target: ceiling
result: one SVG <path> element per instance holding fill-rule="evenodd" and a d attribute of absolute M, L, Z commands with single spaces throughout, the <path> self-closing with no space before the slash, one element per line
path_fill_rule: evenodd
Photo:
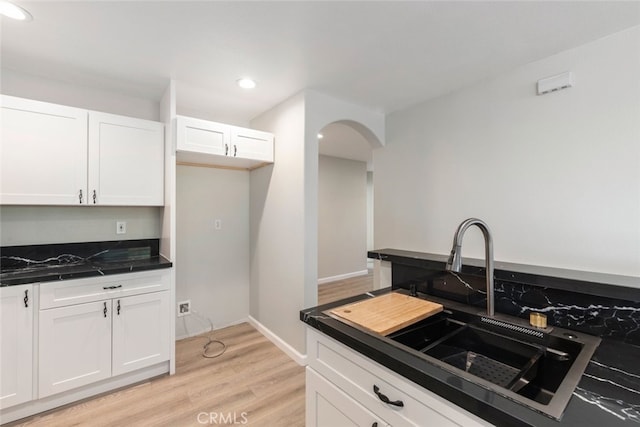
<path fill-rule="evenodd" d="M 220 121 L 245 125 L 255 116 L 304 89 L 313 89 L 387 114 L 408 107 L 513 68 L 640 24 L 640 2 L 542 1 L 538 2 L 430 1 L 313 1 L 236 1 L 15 1 L 33 14 L 32 22 L 20 23 L 2 17 L 1 66 L 6 69 L 159 101 L 170 79 L 176 80 L 178 110 L 203 111 Z M 251 76 L 259 83 L 256 89 L 247 92 L 234 84 L 241 76 Z"/>

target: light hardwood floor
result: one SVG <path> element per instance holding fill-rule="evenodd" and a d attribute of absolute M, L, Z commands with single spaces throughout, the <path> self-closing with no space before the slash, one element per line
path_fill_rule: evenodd
<path fill-rule="evenodd" d="M 165 426 L 172 427 L 214 425 L 244 425 L 254 426 L 277 427 L 304 427 L 305 407 L 305 385 L 304 370 L 248 323 L 213 331 L 212 337 L 227 344 L 227 351 L 217 359 L 202 358 L 203 345 L 207 342 L 206 334 L 178 341 L 176 345 L 176 375 L 161 377 L 9 424 L 7 426 L 32 426 L 55 427 L 82 426 Z M 365 275 L 318 286 L 318 305 L 323 304 L 372 290 L 372 274 Z M 216 348 L 213 344 L 209 353 L 215 353 Z M 201 421 L 212 421 L 207 424 Z"/>
<path fill-rule="evenodd" d="M 368 292 L 373 290 L 373 274 L 372 270 L 369 270 L 368 274 L 324 284 L 318 286 L 318 305 L 320 305 Z"/>
<path fill-rule="evenodd" d="M 218 358 L 210 359 L 201 357 L 202 347 L 207 341 L 204 335 L 178 341 L 176 347 L 176 375 L 161 377 L 24 420 L 12 425 L 53 427 L 82 426 L 170 426 L 235 425 L 240 425 L 246 419 L 245 425 L 256 426 L 278 426 L 287 427 L 304 426 L 305 407 L 304 392 L 305 385 L 304 368 L 298 365 L 250 325 L 245 323 L 214 331 L 213 337 L 222 341 L 228 346 L 226 352 Z M 208 417 L 215 417 L 215 422 L 205 423 L 200 422 L 213 419 Z M 213 344 L 208 353 L 215 354 L 215 348 Z"/>

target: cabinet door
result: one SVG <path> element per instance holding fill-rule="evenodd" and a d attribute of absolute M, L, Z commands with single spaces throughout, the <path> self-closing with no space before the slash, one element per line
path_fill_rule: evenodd
<path fill-rule="evenodd" d="M 0 408 L 5 408 L 25 402 L 32 399 L 33 345 L 33 309 L 32 284 L 0 288 Z"/>
<path fill-rule="evenodd" d="M 0 120 L 0 204 L 74 205 L 87 203 L 87 112 L 79 109 L 41 102 L 7 96 L 2 96 L 1 100 L 2 104 Z"/>
<path fill-rule="evenodd" d="M 39 397 L 41 398 L 111 377 L 111 300 L 107 300 L 39 311 Z"/>
<path fill-rule="evenodd" d="M 171 311 L 169 305 L 169 291 L 158 292 L 116 299 L 113 300 L 113 376 L 118 375 L 158 363 L 169 360 L 170 356 L 170 321 L 172 321 Z"/>
<path fill-rule="evenodd" d="M 230 145 L 230 126 L 224 124 L 186 117 L 178 116 L 176 122 L 176 149 L 179 151 L 187 151 L 224 156 L 229 154 Z"/>
<path fill-rule="evenodd" d="M 318 374 L 312 368 L 306 367 L 306 427 L 349 427 L 370 426 L 383 427 L 387 424 L 341 390 Z"/>
<path fill-rule="evenodd" d="M 264 162 L 273 162 L 274 156 L 273 143 L 274 139 L 272 134 L 251 129 L 239 128 L 234 127 L 232 130 L 231 141 L 231 150 L 229 154 L 235 157 L 254 160 Z"/>
<path fill-rule="evenodd" d="M 89 203 L 101 205 L 131 205 L 135 206 L 148 205 L 163 205 L 164 195 L 164 127 L 162 123 L 97 112 L 89 112 L 89 168 L 88 177 Z"/>

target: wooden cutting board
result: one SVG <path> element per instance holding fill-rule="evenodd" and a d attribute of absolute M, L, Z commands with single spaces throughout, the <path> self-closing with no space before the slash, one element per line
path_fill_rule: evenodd
<path fill-rule="evenodd" d="M 437 303 L 398 293 L 391 293 L 332 309 L 330 313 L 385 336 L 442 311 L 444 306 Z"/>

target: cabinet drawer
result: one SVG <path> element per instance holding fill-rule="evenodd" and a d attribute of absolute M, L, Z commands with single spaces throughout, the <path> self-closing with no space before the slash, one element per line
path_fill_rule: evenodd
<path fill-rule="evenodd" d="M 306 427 L 347 427 L 370 426 L 385 427 L 387 424 L 338 388 L 318 374 L 312 368 L 306 367 Z"/>
<path fill-rule="evenodd" d="M 376 363 L 331 338 L 324 336 L 312 329 L 308 329 L 307 340 L 309 363 L 311 367 L 386 421 L 395 426 L 424 425 L 426 419 L 431 425 L 446 426 L 489 426 L 486 422 L 425 389 L 414 384 L 403 377 Z M 374 386 L 391 402 L 402 401 L 402 406 L 396 406 L 383 402 L 374 391 Z"/>
<path fill-rule="evenodd" d="M 168 269 L 150 271 L 71 280 L 40 284 L 40 309 L 46 309 L 102 300 L 165 290 L 169 290 L 170 276 Z"/>

